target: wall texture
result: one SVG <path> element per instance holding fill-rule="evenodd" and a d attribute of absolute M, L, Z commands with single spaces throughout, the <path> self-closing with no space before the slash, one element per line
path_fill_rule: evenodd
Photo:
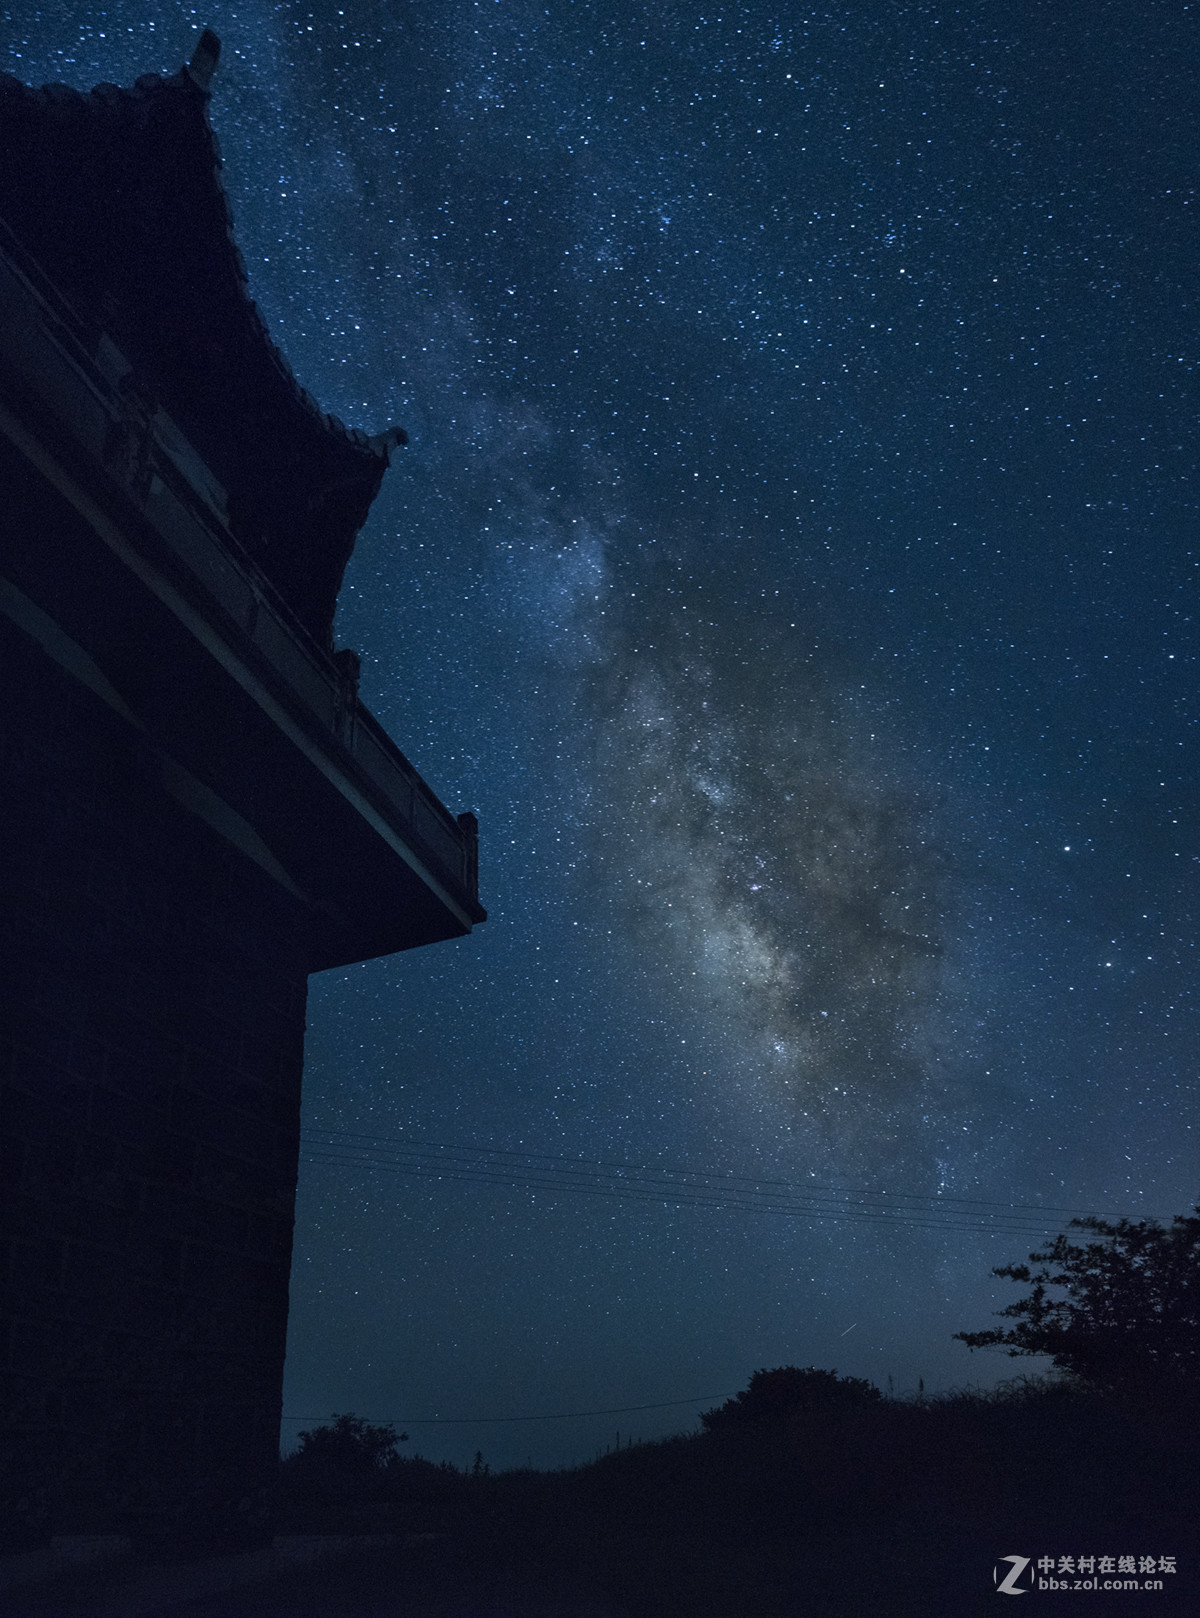
<path fill-rule="evenodd" d="M 0 980 L 7 1009 L 0 1031 L 0 1176 L 9 1205 L 3 1262 L 12 1305 L 3 1362 L 13 1402 L 7 1494 L 25 1527 L 175 1529 L 201 1517 L 228 1532 L 253 1525 L 276 1462 L 297 1156 L 306 970 L 300 916 L 283 890 L 163 790 L 158 762 L 132 729 L 7 619 L 0 617 L 0 660 L 5 694 L 0 734 L 4 843 L 0 874 Z"/>

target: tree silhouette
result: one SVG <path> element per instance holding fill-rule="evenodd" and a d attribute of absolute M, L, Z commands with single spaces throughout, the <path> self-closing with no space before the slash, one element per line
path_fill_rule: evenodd
<path fill-rule="evenodd" d="M 299 1448 L 291 1459 L 295 1471 L 356 1480 L 368 1479 L 380 1475 L 397 1458 L 396 1445 L 408 1439 L 407 1433 L 398 1434 L 392 1425 L 374 1425 L 352 1414 L 334 1415 L 332 1424 L 301 1432 L 298 1436 Z"/>
<path fill-rule="evenodd" d="M 1102 1239 L 1080 1246 L 1061 1233 L 1046 1251 L 1030 1254 L 1031 1263 L 1043 1266 L 1035 1272 L 1023 1263 L 995 1268 L 996 1275 L 1033 1285 L 1030 1295 L 997 1312 L 1018 1322 L 1014 1327 L 953 1334 L 971 1348 L 1003 1346 L 1011 1356 L 1048 1355 L 1057 1367 L 1086 1382 L 1111 1387 L 1175 1379 L 1195 1380 L 1200 1373 L 1200 1209 L 1193 1216 L 1175 1215 L 1169 1228 L 1150 1220 L 1108 1222 L 1093 1216 L 1070 1221 L 1072 1227 L 1093 1232 Z M 1065 1288 L 1066 1297 L 1050 1297 L 1048 1288 Z"/>
<path fill-rule="evenodd" d="M 869 1381 L 852 1377 L 838 1377 L 835 1371 L 789 1366 L 753 1372 L 747 1389 L 721 1406 L 702 1413 L 700 1419 L 706 1431 L 752 1426 L 779 1426 L 800 1413 L 854 1407 L 880 1400 L 883 1396 Z"/>

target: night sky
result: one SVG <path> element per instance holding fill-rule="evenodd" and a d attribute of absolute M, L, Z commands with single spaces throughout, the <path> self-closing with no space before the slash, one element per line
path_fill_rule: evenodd
<path fill-rule="evenodd" d="M 408 430 L 347 572 L 335 633 L 363 656 L 362 696 L 450 808 L 479 814 L 484 925 L 469 938 L 312 979 L 284 1435 L 341 1410 L 403 1423 L 425 1455 L 558 1465 L 621 1439 L 681 1430 L 760 1366 L 817 1364 L 903 1392 L 990 1382 L 1031 1367 L 951 1341 L 1020 1293 L 989 1269 L 1024 1256 L 1075 1212 L 1170 1216 L 1197 1200 L 1197 568 L 1197 7 L 1146 0 L 800 6 L 433 0 L 185 5 L 29 3 L 4 7 L 0 66 L 31 83 L 92 84 L 178 70 L 207 24 L 224 42 L 210 110 L 253 295 L 301 383 L 352 427 Z M 474 1420 L 622 1410 L 569 1420 Z"/>

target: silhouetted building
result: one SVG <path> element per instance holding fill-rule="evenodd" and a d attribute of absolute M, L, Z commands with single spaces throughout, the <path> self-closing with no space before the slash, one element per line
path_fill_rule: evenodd
<path fill-rule="evenodd" d="M 0 1031 L 4 1454 L 3 1525 L 20 1529 L 253 1532 L 276 1463 L 298 1147 L 307 974 L 466 933 L 485 916 L 477 901 L 475 819 L 449 814 L 357 698 L 357 658 L 332 649 L 331 625 L 341 574 L 401 432 L 370 439 L 321 413 L 267 338 L 233 240 L 206 103 L 219 45 L 206 33 L 188 69 L 88 94 L 0 79 Z"/>

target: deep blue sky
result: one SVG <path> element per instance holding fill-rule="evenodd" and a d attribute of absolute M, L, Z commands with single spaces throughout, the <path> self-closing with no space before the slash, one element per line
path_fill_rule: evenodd
<path fill-rule="evenodd" d="M 302 383 L 352 426 L 408 429 L 346 577 L 337 637 L 364 655 L 363 696 L 451 808 L 478 811 L 486 924 L 470 939 L 312 980 L 305 1107 L 315 1153 L 302 1164 L 286 1406 L 289 1416 L 472 1417 L 596 1410 L 736 1392 L 759 1365 L 815 1363 L 905 1389 L 991 1381 L 1021 1366 L 950 1341 L 1016 1293 L 988 1275 L 1076 1210 L 1170 1215 L 1198 1196 L 1196 959 L 1197 71 L 1196 7 L 1149 1 L 804 7 L 348 0 L 340 4 L 63 4 L 5 7 L 1 66 L 32 83 L 122 81 L 180 66 L 206 23 L 224 40 L 211 111 L 253 294 Z M 553 1463 L 692 1423 L 699 1403 L 572 1421 L 409 1428 L 423 1453 Z M 722 1198 L 759 1181 L 871 1191 L 839 1204 L 879 1220 L 677 1205 L 679 1189 L 634 1200 L 538 1186 L 559 1159 L 604 1162 L 607 1190 L 635 1189 L 617 1165 L 714 1172 Z M 374 1170 L 318 1148 L 333 1130 L 384 1142 Z M 395 1172 L 414 1147 L 444 1178 Z"/>

